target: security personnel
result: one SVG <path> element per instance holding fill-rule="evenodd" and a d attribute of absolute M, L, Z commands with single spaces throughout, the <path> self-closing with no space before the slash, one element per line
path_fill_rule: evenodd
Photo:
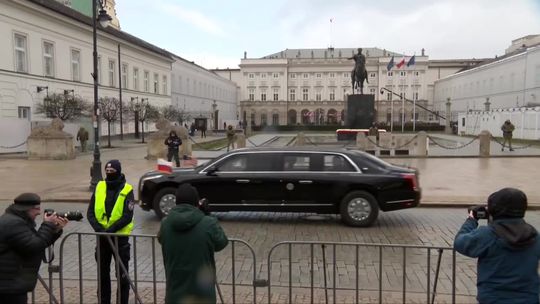
<path fill-rule="evenodd" d="M 93 228 L 96 232 L 113 233 L 119 235 L 114 237 L 104 236 L 99 237 L 99 246 L 96 247 L 96 259 L 100 264 L 100 291 L 98 287 L 98 297 L 101 299 L 100 304 L 111 304 L 111 296 L 110 265 L 113 257 L 117 258 L 112 248 L 116 248 L 121 261 L 127 272 L 130 258 L 130 251 L 129 236 L 134 226 L 133 215 L 133 211 L 135 203 L 132 186 L 126 182 L 125 176 L 121 172 L 121 163 L 117 160 L 111 160 L 105 164 L 106 180 L 98 182 L 90 203 L 87 214 L 88 219 Z M 129 297 L 129 281 L 127 276 L 120 266 L 120 304 L 127 304 Z"/>

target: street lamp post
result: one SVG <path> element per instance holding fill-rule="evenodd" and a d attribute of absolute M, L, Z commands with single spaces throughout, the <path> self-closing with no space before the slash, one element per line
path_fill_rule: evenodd
<path fill-rule="evenodd" d="M 141 122 L 142 142 L 143 143 L 145 143 L 144 132 L 144 125 L 148 112 L 147 113 L 149 103 L 148 100 L 148 98 L 141 98 L 140 105 L 138 102 L 136 105 L 137 112 L 139 113 L 139 118 Z M 146 100 L 146 104 L 145 102 Z"/>
<path fill-rule="evenodd" d="M 94 190 L 100 180 L 102 180 L 99 144 L 99 122 L 98 89 L 98 71 L 97 38 L 97 22 L 98 20 L 102 28 L 106 28 L 112 19 L 106 12 L 103 7 L 103 3 L 101 0 L 92 0 L 92 18 L 93 40 L 93 73 L 92 73 L 94 89 L 94 117 L 93 121 L 94 133 L 94 151 L 93 155 L 94 157 L 92 165 L 91 174 L 90 190 Z M 98 1 L 100 6 L 99 15 L 100 16 L 96 17 L 97 5 Z"/>

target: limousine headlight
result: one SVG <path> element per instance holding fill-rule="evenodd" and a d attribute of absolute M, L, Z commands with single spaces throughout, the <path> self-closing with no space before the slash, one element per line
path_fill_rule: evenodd
<path fill-rule="evenodd" d="M 155 175 L 141 178 L 140 182 L 139 183 L 139 195 L 142 191 L 143 186 L 146 181 L 159 178 L 163 176 L 163 174 L 157 174 L 159 175 Z"/>

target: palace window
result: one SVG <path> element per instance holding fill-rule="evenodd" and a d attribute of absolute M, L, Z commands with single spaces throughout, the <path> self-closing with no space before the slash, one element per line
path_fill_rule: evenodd
<path fill-rule="evenodd" d="M 138 68 L 133 68 L 133 89 L 135 90 L 139 90 L 139 82 L 138 78 L 139 70 Z"/>
<path fill-rule="evenodd" d="M 295 101 L 296 98 L 296 94 L 294 93 L 296 93 L 295 89 L 290 89 L 290 95 L 289 100 L 291 101 Z"/>
<path fill-rule="evenodd" d="M 308 101 L 309 97 L 309 89 L 307 88 L 303 88 L 302 91 L 302 97 L 303 101 Z"/>
<path fill-rule="evenodd" d="M 331 88 L 333 89 L 330 89 L 329 100 L 331 101 L 335 101 L 335 89 Z"/>
<path fill-rule="evenodd" d="M 75 81 L 81 81 L 80 61 L 80 51 L 78 50 L 72 49 L 71 52 L 71 62 L 72 80 Z"/>
<path fill-rule="evenodd" d="M 159 75 L 156 73 L 154 73 L 154 75 L 153 80 L 154 78 L 153 87 L 153 93 L 158 94 L 159 92 Z"/>
<path fill-rule="evenodd" d="M 14 34 L 14 40 L 15 62 L 15 70 L 16 72 L 20 72 L 27 73 L 28 71 L 27 47 L 27 37 L 21 34 Z"/>
<path fill-rule="evenodd" d="M 273 99 L 274 101 L 278 101 L 279 99 L 279 89 L 274 89 L 273 92 Z"/>
<path fill-rule="evenodd" d="M 144 71 L 144 90 L 145 92 L 149 92 L 149 73 L 148 71 Z"/>
<path fill-rule="evenodd" d="M 109 87 L 114 87 L 115 85 L 115 61 L 113 60 L 109 60 L 108 67 Z"/>
<path fill-rule="evenodd" d="M 266 90 L 262 90 L 261 93 L 261 101 L 266 101 L 266 99 L 267 95 Z"/>
<path fill-rule="evenodd" d="M 128 65 L 124 63 L 122 65 L 122 87 L 126 89 L 128 88 Z"/>
<path fill-rule="evenodd" d="M 248 100 L 250 101 L 254 101 L 254 89 L 249 89 L 248 92 Z"/>
<path fill-rule="evenodd" d="M 54 63 L 55 65 L 54 56 L 54 44 L 50 42 L 44 41 L 43 44 L 43 62 L 44 76 L 50 77 L 54 77 Z"/>

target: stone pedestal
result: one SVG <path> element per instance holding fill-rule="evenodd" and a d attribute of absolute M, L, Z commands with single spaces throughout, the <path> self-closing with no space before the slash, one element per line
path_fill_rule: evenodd
<path fill-rule="evenodd" d="M 57 160 L 75 159 L 75 154 L 72 136 L 66 137 L 46 137 L 36 138 L 31 136 L 27 138 L 28 155 L 28 159 Z"/>
<path fill-rule="evenodd" d="M 246 146 L 246 138 L 244 134 L 238 133 L 236 135 L 236 147 L 239 148 L 245 148 Z"/>
<path fill-rule="evenodd" d="M 296 138 L 295 145 L 296 146 L 304 146 L 306 141 L 305 136 L 306 135 L 302 132 L 298 133 L 298 134 Z"/>
<path fill-rule="evenodd" d="M 366 151 L 368 148 L 368 140 L 366 136 L 363 132 L 358 132 L 356 136 L 356 145 L 359 150 Z"/>
<path fill-rule="evenodd" d="M 422 131 L 417 134 L 417 137 L 414 143 L 414 149 L 412 154 L 416 156 L 427 156 L 428 154 L 428 142 L 427 133 L 423 131 Z"/>
<path fill-rule="evenodd" d="M 172 126 L 168 120 L 164 119 L 159 119 L 156 123 L 156 128 L 159 130 L 148 137 L 147 144 L 147 154 L 146 159 L 152 160 L 159 158 L 167 159 L 168 146 L 164 143 L 168 137 L 171 130 L 175 131 L 178 136 L 182 140 L 182 144 L 179 148 L 179 155 L 181 159 L 183 155 L 192 156 L 192 148 L 190 140 L 188 137 L 188 130 L 183 126 Z"/>
<path fill-rule="evenodd" d="M 484 130 L 478 135 L 479 137 L 479 142 L 480 140 L 479 149 L 479 156 L 482 157 L 490 157 L 490 152 L 491 134 L 488 130 Z"/>
<path fill-rule="evenodd" d="M 346 116 L 345 124 L 347 128 L 352 129 L 369 129 L 372 125 L 376 117 L 375 113 L 374 100 L 374 95 L 353 94 L 347 96 L 347 100 L 345 112 Z"/>
<path fill-rule="evenodd" d="M 75 154 L 73 140 L 73 135 L 63 131 L 64 125 L 60 119 L 56 118 L 51 121 L 51 125 L 46 127 L 38 127 L 33 129 L 30 135 L 27 139 L 28 159 L 58 160 L 75 159 Z"/>

